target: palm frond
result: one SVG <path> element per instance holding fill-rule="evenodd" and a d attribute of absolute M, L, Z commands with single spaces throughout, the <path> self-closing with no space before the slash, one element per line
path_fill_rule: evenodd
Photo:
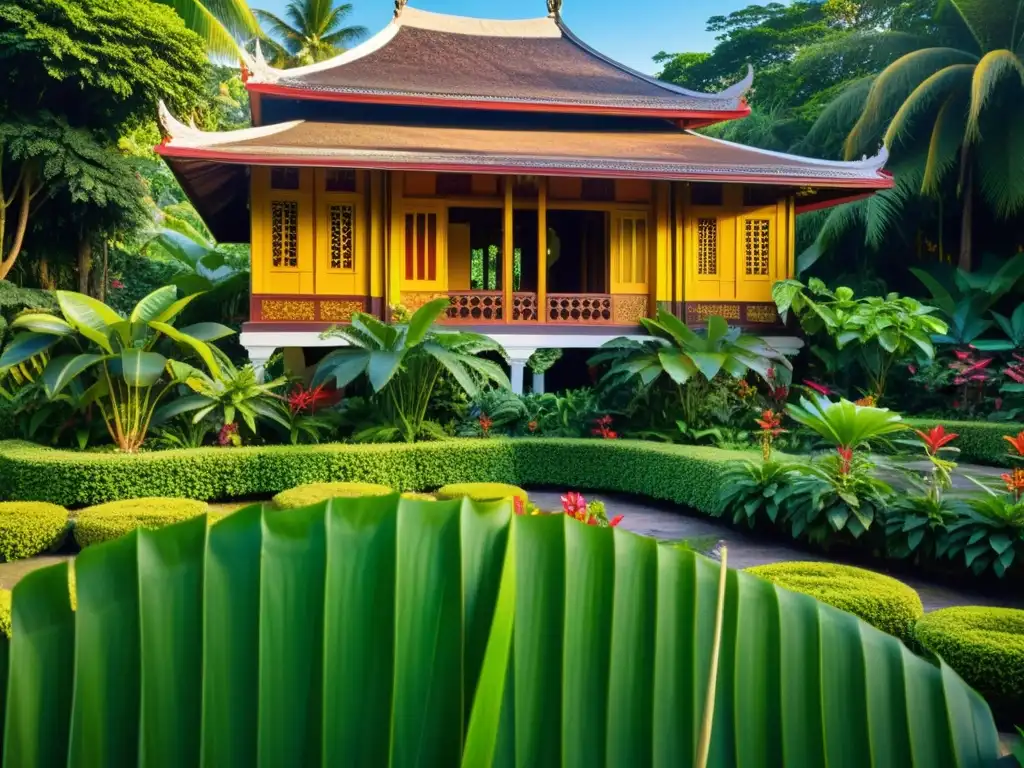
<path fill-rule="evenodd" d="M 259 9 L 254 9 L 254 13 L 262 26 L 264 34 L 261 40 L 268 40 L 282 46 L 290 54 L 295 54 L 302 46 L 302 35 L 300 31 L 292 27 L 289 23 L 273 13 Z"/>
<path fill-rule="evenodd" d="M 978 145 L 976 153 L 979 185 L 982 195 L 999 217 L 1009 218 L 1024 211 L 1024 132 L 1018 127 L 1024 124 L 1024 100 L 1019 98 L 997 113 L 991 110 L 984 117 L 986 140 Z"/>
<path fill-rule="evenodd" d="M 874 78 L 866 76 L 850 83 L 840 95 L 831 101 L 811 127 L 807 134 L 797 147 L 797 151 L 805 151 L 810 147 L 826 146 L 831 143 L 830 139 L 837 135 L 846 135 L 862 113 Z"/>
<path fill-rule="evenodd" d="M 823 69 L 827 69 L 836 61 L 844 62 L 850 59 L 862 60 L 881 69 L 899 57 L 928 46 L 928 40 L 917 34 L 893 30 L 867 30 L 827 37 L 822 41 L 802 47 L 793 62 L 789 65 L 793 74 L 804 74 L 818 77 Z"/>
<path fill-rule="evenodd" d="M 979 57 L 971 53 L 953 48 L 938 47 L 920 50 L 903 56 L 884 70 L 873 83 L 860 117 L 848 135 L 845 146 L 846 158 L 852 158 L 861 153 L 864 147 L 871 143 L 871 139 L 882 132 L 882 126 L 916 88 L 931 75 L 948 67 L 959 64 L 975 64 Z"/>
<path fill-rule="evenodd" d="M 254 33 L 258 28 L 256 21 L 243 0 L 224 0 L 222 4 L 225 8 L 234 8 L 236 12 L 219 16 L 212 11 L 209 3 L 205 3 L 200 0 L 159 0 L 164 4 L 172 7 L 183 20 L 187 28 L 199 35 L 209 53 L 217 57 L 238 58 L 239 47 L 232 29 Z"/>
<path fill-rule="evenodd" d="M 921 183 L 920 165 L 908 163 L 903 167 L 895 171 L 895 186 L 872 196 L 865 201 L 865 243 L 873 248 L 881 248 L 885 235 L 903 218 L 906 207 L 916 195 Z"/>
<path fill-rule="evenodd" d="M 889 125 L 884 136 L 884 141 L 887 147 L 892 147 L 897 140 L 908 131 L 914 117 L 948 94 L 960 84 L 967 85 L 970 81 L 975 67 L 970 64 L 957 64 L 946 67 L 931 75 L 921 82 L 902 103 Z"/>
<path fill-rule="evenodd" d="M 1004 0 L 941 0 L 939 8 L 940 13 L 948 13 L 958 19 L 976 42 L 980 53 L 988 51 L 1012 45 L 1013 22 L 1021 0 L 1015 3 Z"/>
<path fill-rule="evenodd" d="M 921 184 L 921 191 L 926 194 L 938 194 L 941 180 L 956 161 L 959 149 L 964 137 L 963 98 L 958 94 L 951 94 L 945 100 L 939 110 L 933 124 Z"/>
<path fill-rule="evenodd" d="M 319 0 L 319 2 L 327 4 L 325 11 L 319 18 L 319 33 L 322 35 L 327 35 L 336 31 L 344 22 L 344 20 L 352 11 L 353 6 L 349 3 L 345 3 L 337 6 L 331 7 L 332 0 Z"/>
<path fill-rule="evenodd" d="M 1009 50 L 1002 49 L 988 52 L 975 67 L 971 87 L 971 100 L 966 133 L 969 142 L 979 141 L 981 137 L 979 118 L 986 104 L 990 99 L 995 88 L 1000 79 L 1015 72 L 1024 87 L 1024 64 L 1018 56 Z"/>
<path fill-rule="evenodd" d="M 363 26 L 345 27 L 320 39 L 321 42 L 327 45 L 344 48 L 350 47 L 355 43 L 366 37 L 368 33 L 368 29 Z"/>

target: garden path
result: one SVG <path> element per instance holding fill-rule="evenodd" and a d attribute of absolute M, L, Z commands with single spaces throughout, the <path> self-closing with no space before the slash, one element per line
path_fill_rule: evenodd
<path fill-rule="evenodd" d="M 586 496 L 607 503 L 609 516 L 623 514 L 622 528 L 664 540 L 695 539 L 712 539 L 720 541 L 728 547 L 728 566 L 738 569 L 784 561 L 833 560 L 891 575 L 918 591 L 926 611 L 959 605 L 976 605 L 1024 608 L 1024 598 L 1010 594 L 1008 587 L 995 593 L 983 591 L 965 579 L 960 583 L 944 583 L 915 575 L 910 571 L 890 569 L 887 564 L 858 562 L 841 558 L 831 558 L 820 552 L 803 548 L 791 540 L 750 533 L 733 528 L 719 520 L 693 514 L 680 507 L 639 500 L 634 497 L 595 493 Z M 530 499 L 543 509 L 560 509 L 560 493 L 544 491 L 531 491 Z"/>

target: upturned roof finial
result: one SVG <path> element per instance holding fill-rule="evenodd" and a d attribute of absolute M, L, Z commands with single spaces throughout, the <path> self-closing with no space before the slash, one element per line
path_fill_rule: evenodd
<path fill-rule="evenodd" d="M 549 16 L 554 17 L 560 16 L 561 8 L 562 4 L 562 0 L 547 0 L 547 4 Z"/>
<path fill-rule="evenodd" d="M 394 17 L 396 18 L 401 15 L 402 10 L 407 6 L 408 0 L 395 0 L 394 6 L 395 4 Z"/>

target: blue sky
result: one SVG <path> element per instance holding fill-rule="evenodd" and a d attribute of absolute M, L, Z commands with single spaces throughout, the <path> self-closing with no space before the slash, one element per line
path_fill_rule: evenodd
<path fill-rule="evenodd" d="M 652 73 L 657 69 L 650 58 L 660 50 L 677 51 L 708 51 L 714 46 L 713 34 L 704 30 L 708 16 L 730 12 L 750 4 L 744 0 L 625 0 L 563 0 L 563 18 L 578 36 L 605 54 L 641 71 Z M 505 0 L 499 3 L 494 0 L 411 0 L 411 5 L 424 10 L 487 18 L 528 18 L 546 15 L 546 0 Z M 380 30 L 392 17 L 393 0 L 349 0 L 354 6 L 350 23 L 366 26 L 372 33 Z M 283 11 L 288 0 L 249 0 L 250 6 L 278 13 Z"/>

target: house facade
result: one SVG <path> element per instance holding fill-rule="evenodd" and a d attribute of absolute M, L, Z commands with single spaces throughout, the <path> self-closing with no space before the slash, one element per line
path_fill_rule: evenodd
<path fill-rule="evenodd" d="M 749 114 L 744 98 L 753 75 L 716 94 L 695 93 L 618 65 L 576 38 L 560 18 L 559 3 L 550 1 L 548 17 L 516 21 L 475 19 L 423 12 L 398 1 L 394 20 L 375 37 L 329 61 L 282 71 L 268 66 L 258 50 L 243 72 L 251 99 L 253 127 L 217 134 L 186 126 L 161 107 L 166 140 L 158 148 L 215 236 L 221 241 L 252 243 L 252 308 L 240 340 L 258 365 L 277 348 L 326 346 L 320 331 L 361 311 L 389 319 L 399 306 L 410 311 L 439 296 L 451 302 L 444 322 L 486 333 L 504 344 L 513 362 L 513 382 L 521 389 L 522 365 L 537 347 L 596 347 L 613 337 L 638 331 L 640 321 L 662 307 L 693 324 L 714 315 L 770 333 L 779 323 L 771 297 L 771 284 L 793 274 L 796 213 L 859 198 L 892 185 L 881 155 L 855 162 L 827 161 L 756 149 L 704 136 L 693 129 Z"/>

